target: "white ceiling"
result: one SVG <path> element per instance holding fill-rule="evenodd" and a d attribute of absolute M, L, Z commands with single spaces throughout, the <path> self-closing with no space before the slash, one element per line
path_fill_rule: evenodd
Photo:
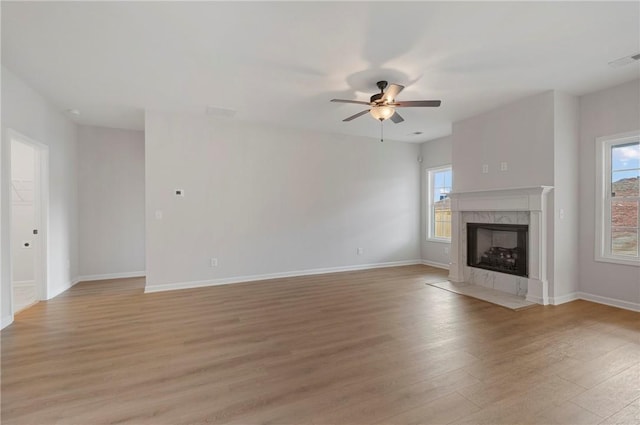
<path fill-rule="evenodd" d="M 385 139 L 420 142 L 451 133 L 451 123 L 531 94 L 552 89 L 580 95 L 640 77 L 639 63 L 616 69 L 607 65 L 612 60 L 640 52 L 640 2 L 585 2 L 554 3 L 476 2 L 383 3 L 379 2 L 320 3 L 176 2 L 53 2 L 38 3 L 2 1 L 2 64 L 20 76 L 62 110 L 73 108 L 82 111 L 74 120 L 82 124 L 143 130 L 145 108 L 204 113 L 207 106 L 237 110 L 234 119 L 346 134 L 378 137 L 380 125 L 367 115 L 346 124 L 340 120 L 363 109 L 357 105 L 329 103 L 332 98 L 355 98 L 365 100 L 376 91 L 375 82 L 382 79 L 407 86 L 399 100 L 442 99 L 442 108 L 401 109 L 405 123 L 384 122 Z"/>

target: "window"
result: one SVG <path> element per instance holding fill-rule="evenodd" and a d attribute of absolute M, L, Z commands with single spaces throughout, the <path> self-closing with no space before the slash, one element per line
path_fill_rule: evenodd
<path fill-rule="evenodd" d="M 428 189 L 427 198 L 428 200 L 427 211 L 427 239 L 435 241 L 449 242 L 451 238 L 451 209 L 449 196 L 452 186 L 452 170 L 450 166 L 434 168 L 427 171 L 427 185 Z"/>
<path fill-rule="evenodd" d="M 597 170 L 598 176 L 597 199 L 596 246 L 596 260 L 623 264 L 640 265 L 639 244 L 639 233 L 640 221 L 639 217 L 640 203 L 639 189 L 640 183 L 640 133 L 628 134 L 597 139 Z"/>

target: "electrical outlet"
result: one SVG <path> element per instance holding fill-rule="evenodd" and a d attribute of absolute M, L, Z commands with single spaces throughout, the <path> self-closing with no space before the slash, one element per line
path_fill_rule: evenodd
<path fill-rule="evenodd" d="M 500 167 L 501 171 L 507 171 L 508 169 L 508 163 L 506 162 L 501 162 Z"/>
<path fill-rule="evenodd" d="M 357 255 L 363 255 L 364 250 L 362 249 L 364 248 L 359 248 L 361 247 L 357 248 Z"/>
<path fill-rule="evenodd" d="M 184 197 L 184 190 L 182 189 L 175 189 L 175 195 L 177 196 Z"/>
<path fill-rule="evenodd" d="M 482 173 L 485 174 L 489 172 L 489 165 L 487 164 L 483 164 L 482 167 Z"/>
<path fill-rule="evenodd" d="M 218 259 L 216 258 L 211 258 L 210 261 L 210 267 L 217 267 L 218 265 Z"/>

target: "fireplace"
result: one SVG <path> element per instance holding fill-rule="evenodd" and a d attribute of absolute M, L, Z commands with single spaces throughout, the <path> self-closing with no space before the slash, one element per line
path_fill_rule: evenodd
<path fill-rule="evenodd" d="M 516 224 L 481 223 L 467 223 L 467 266 L 525 277 L 528 277 L 528 255 L 527 251 L 528 241 L 528 225 Z"/>
<path fill-rule="evenodd" d="M 529 301 L 545 305 L 549 303 L 549 284 L 547 278 L 547 227 L 546 223 L 549 212 L 547 205 L 547 194 L 554 188 L 547 186 L 500 189 L 450 193 L 452 217 L 451 258 L 449 280 L 453 282 L 467 282 L 525 297 Z M 504 224 L 521 225 L 527 226 L 527 236 L 523 246 L 527 251 L 524 276 L 469 266 L 467 244 L 467 223 L 479 223 L 492 226 Z M 517 239 L 515 245 L 500 247 L 511 249 L 518 246 Z"/>

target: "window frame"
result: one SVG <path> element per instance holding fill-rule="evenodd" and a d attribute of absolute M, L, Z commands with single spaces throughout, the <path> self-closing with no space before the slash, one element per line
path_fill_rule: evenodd
<path fill-rule="evenodd" d="M 426 240 L 430 242 L 444 243 L 451 244 L 451 238 L 442 238 L 433 236 L 434 221 L 435 217 L 433 210 L 433 202 L 434 192 L 433 194 L 434 185 L 433 176 L 438 172 L 449 170 L 451 171 L 451 175 L 452 187 L 453 185 L 453 172 L 451 164 L 428 168 L 426 170 L 427 197 L 426 204 Z"/>
<path fill-rule="evenodd" d="M 611 192 L 611 153 L 613 147 L 636 142 L 640 142 L 640 131 L 632 132 L 600 137 L 596 139 L 596 189 L 595 210 L 596 214 L 595 229 L 595 261 L 634 266 L 640 267 L 640 254 L 636 257 L 616 255 L 611 252 L 611 203 L 612 199 Z M 629 197 L 628 199 L 638 201 L 640 197 Z M 638 224 L 640 228 L 640 215 L 639 213 Z"/>

